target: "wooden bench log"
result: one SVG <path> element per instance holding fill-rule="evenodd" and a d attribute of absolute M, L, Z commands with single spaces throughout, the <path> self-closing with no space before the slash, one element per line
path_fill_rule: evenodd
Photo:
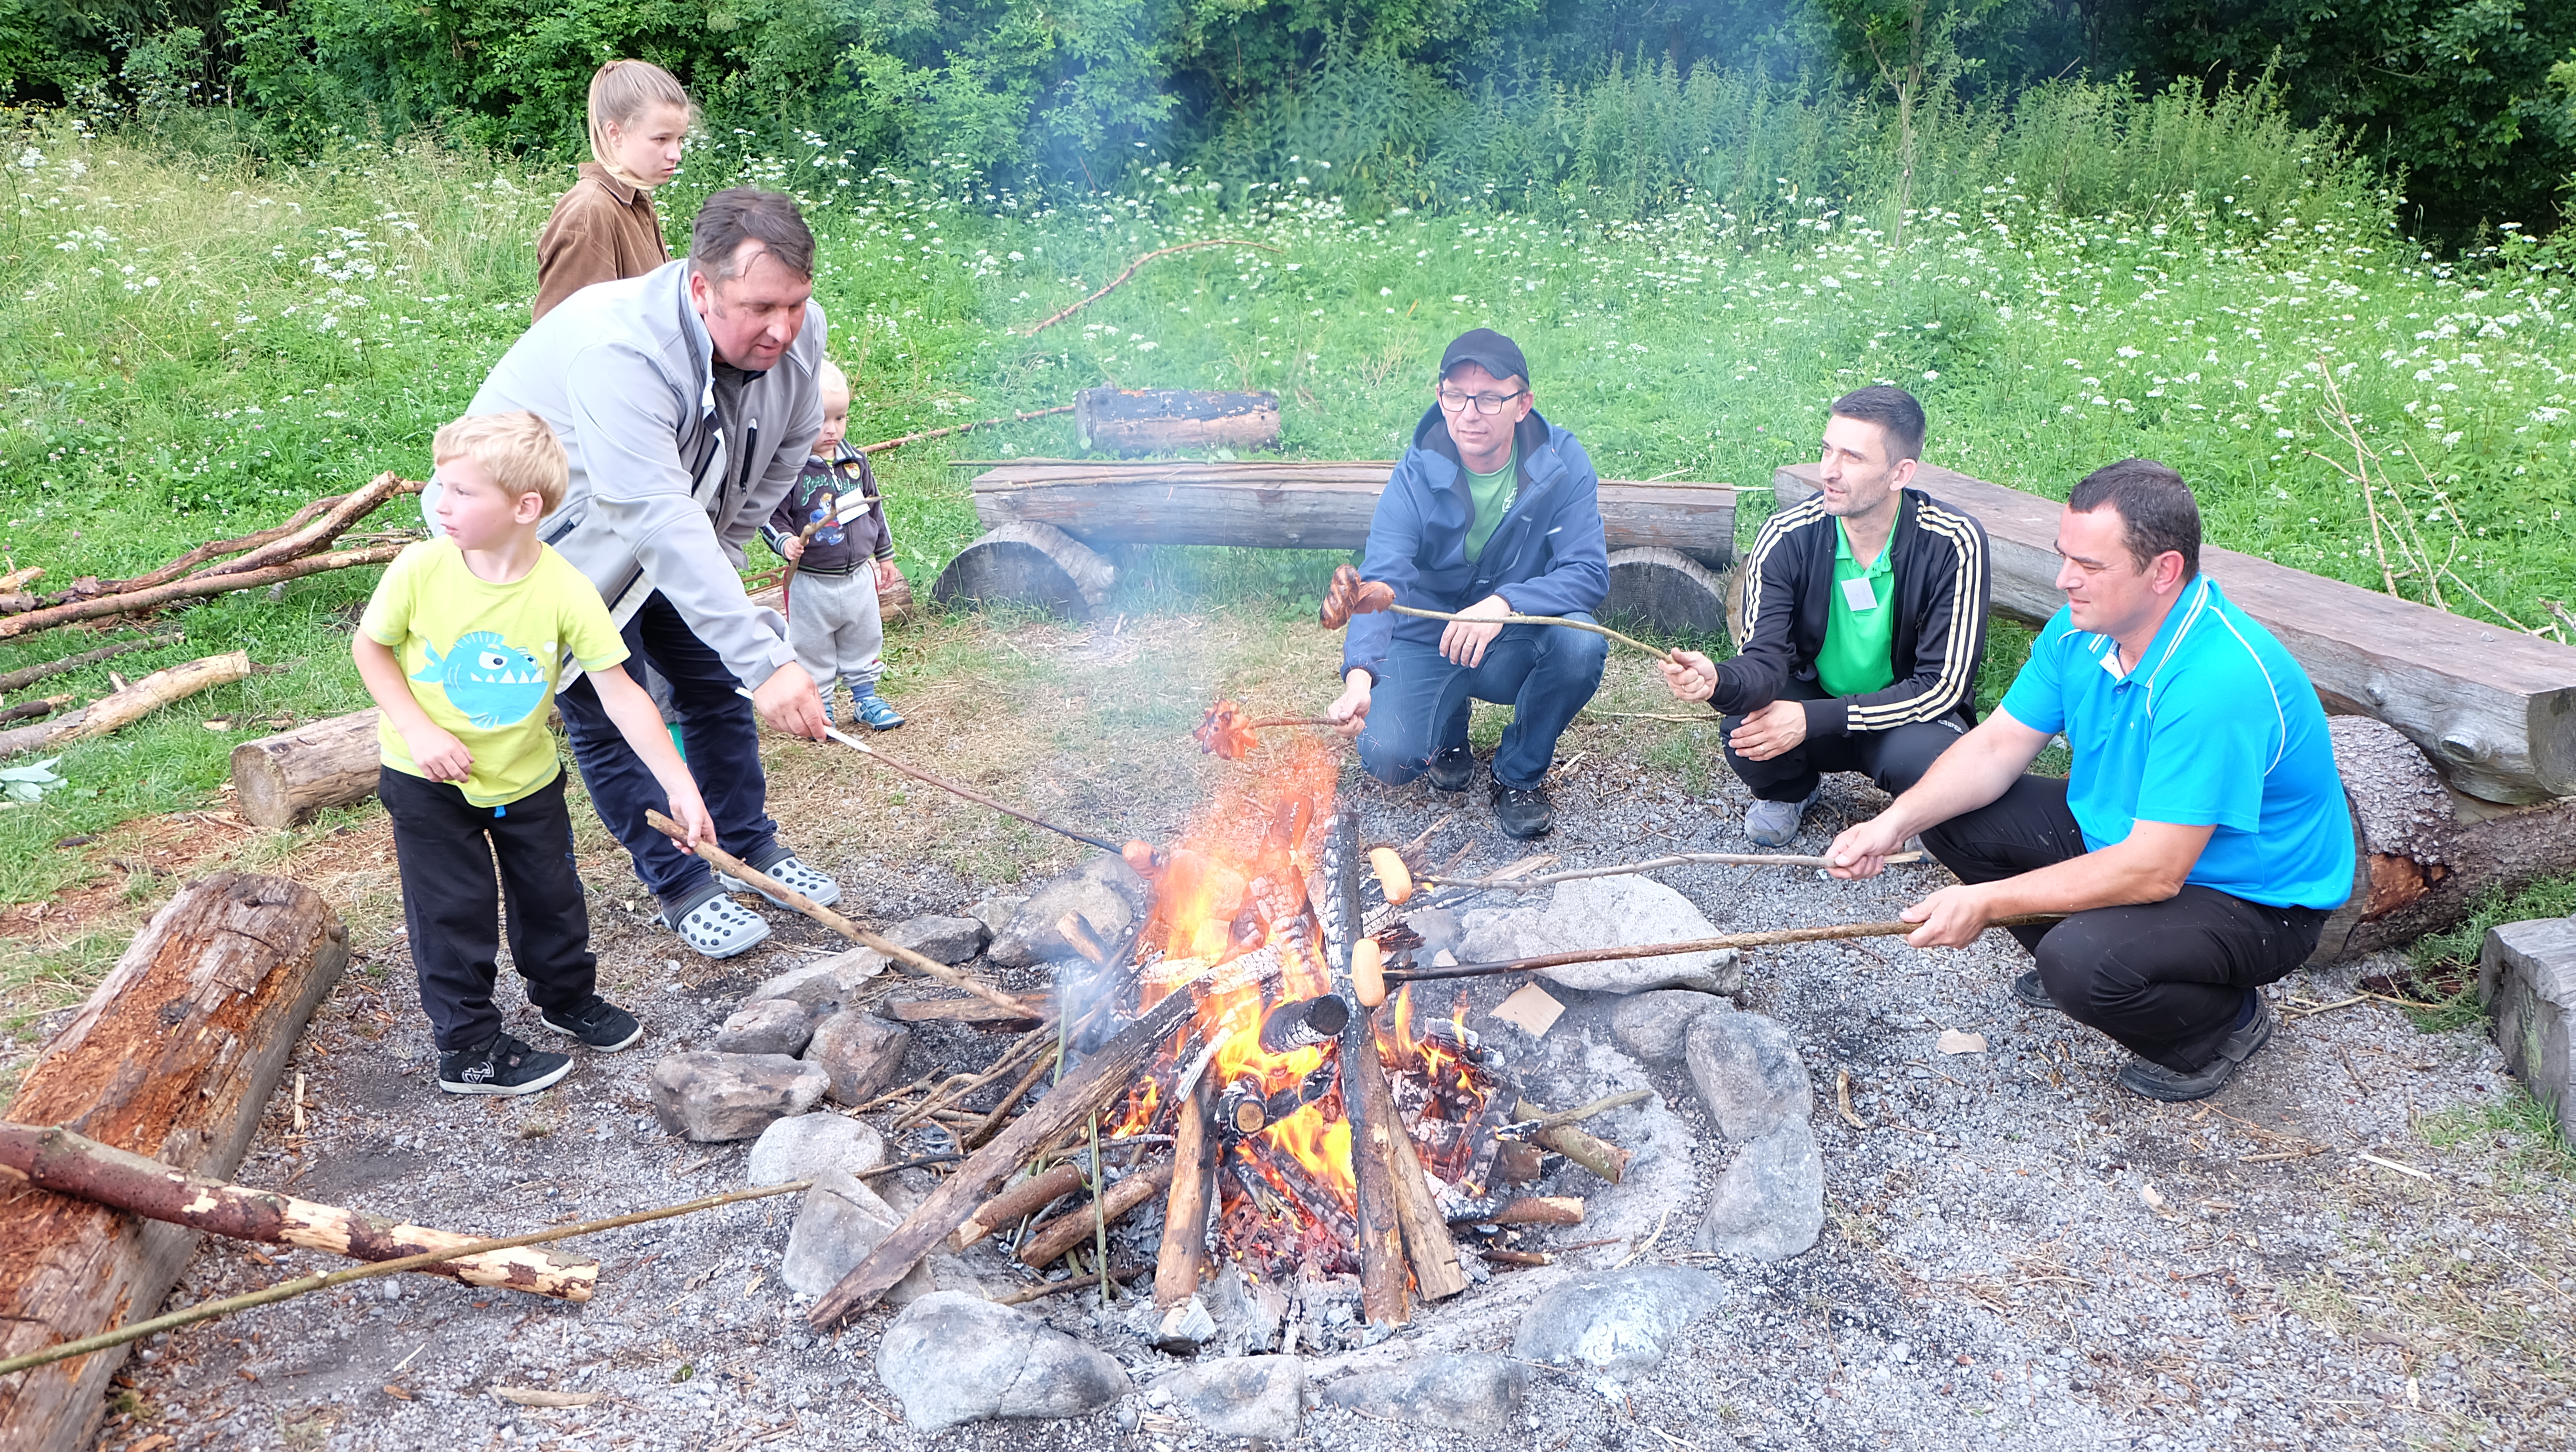
<path fill-rule="evenodd" d="M 1164 389 L 1131 390 L 1100 386 L 1077 393 L 1074 408 L 1079 443 L 1083 449 L 1128 454 L 1167 453 L 1198 449 L 1275 449 L 1280 433 L 1279 396 L 1269 392 L 1218 392 Z"/>
<path fill-rule="evenodd" d="M 1713 635 L 1730 630 L 1728 604 L 1731 576 L 1715 573 L 1679 551 L 1661 547 L 1619 549 L 1608 556 L 1609 591 L 1603 612 L 1606 617 L 1644 620 L 1667 634 Z"/>
<path fill-rule="evenodd" d="M 4 1118 L 20 1124 L 57 1125 L 190 1173 L 226 1179 L 240 1163 L 301 1029 L 348 961 L 346 930 L 316 892 L 280 878 L 224 871 L 191 884 L 155 915 L 82 1008 L 31 1067 Z M 0 1202 L 0 1357 L 30 1352 L 156 1313 L 198 1242 L 200 1233 L 30 1188 Z M 0 1379 L 0 1446 L 32 1452 L 73 1452 L 91 1445 L 104 1410 L 103 1391 L 127 1353 L 120 1347 Z"/>
<path fill-rule="evenodd" d="M 365 800 L 377 791 L 381 758 L 377 732 L 379 712 L 374 708 L 317 721 L 236 746 L 229 759 L 237 812 L 247 821 L 262 828 L 283 829 L 309 820 L 320 811 Z"/>
<path fill-rule="evenodd" d="M 1075 619 L 1085 619 L 1106 602 L 1116 577 L 1115 566 L 1063 531 L 1042 523 L 1007 523 L 991 529 L 952 559 L 933 583 L 933 598 L 942 603 L 1005 603 L 1038 606 Z"/>
<path fill-rule="evenodd" d="M 2201 562 L 2234 602 L 2275 634 L 2305 668 L 2330 712 L 2371 717 L 2393 726 L 2430 756 L 2454 788 L 2489 802 L 2521 806 L 2576 794 L 2576 649 L 2206 544 Z M 1927 492 L 1978 517 L 1991 539 L 1992 609 L 2029 624 L 2043 624 L 2065 602 L 2053 584 L 2058 566 L 2054 543 L 2062 503 L 1926 465 L 1915 478 Z M 1774 491 L 1784 505 L 1816 492 L 1818 465 L 1800 464 L 1776 471 Z"/>

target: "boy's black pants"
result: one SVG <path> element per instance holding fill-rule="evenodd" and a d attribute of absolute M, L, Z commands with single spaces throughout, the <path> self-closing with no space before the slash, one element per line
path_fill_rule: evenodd
<path fill-rule="evenodd" d="M 422 1001 L 441 1052 L 473 1048 L 504 1026 L 492 1003 L 503 906 L 511 955 L 532 1003 L 541 1008 L 579 1008 L 596 992 L 596 960 L 589 948 L 586 906 L 575 864 L 563 776 L 500 809 L 473 806 L 454 783 L 434 782 L 386 767 L 380 771 L 380 795 L 392 820 L 408 934 Z"/>
<path fill-rule="evenodd" d="M 2108 1035 L 2143 1058 L 2185 1074 L 2208 1066 L 2235 1022 L 2249 990 L 2286 978 L 2314 951 L 2328 913 L 2312 908 L 2261 904 L 2201 885 L 2189 884 L 2164 902 L 2095 909 L 2074 914 L 2053 925 L 2024 925 L 2007 930 L 2034 954 L 2047 993 L 2069 1017 Z M 2061 780 L 2025 773 L 1998 801 L 1922 832 L 1925 847 L 1966 884 L 1994 881 L 2053 865 L 2088 851 Z"/>

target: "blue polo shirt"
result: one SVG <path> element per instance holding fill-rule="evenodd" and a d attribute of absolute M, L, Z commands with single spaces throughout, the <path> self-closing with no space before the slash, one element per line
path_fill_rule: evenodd
<path fill-rule="evenodd" d="M 2203 574 L 2187 585 L 2137 664 L 2122 663 L 2112 637 L 2076 631 L 2065 607 L 2047 624 L 2000 709 L 2035 731 L 2065 734 L 2073 754 L 2067 800 L 2091 851 L 2125 840 L 2136 820 L 2216 828 L 2186 881 L 2266 905 L 2335 909 L 2348 897 L 2356 868 L 2350 822 L 2321 704 L 2301 666 L 2264 628 L 2227 601 L 2214 580 Z"/>

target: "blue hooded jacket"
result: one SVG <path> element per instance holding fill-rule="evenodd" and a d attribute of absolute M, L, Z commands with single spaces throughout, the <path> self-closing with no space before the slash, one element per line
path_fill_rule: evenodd
<path fill-rule="evenodd" d="M 1428 408 L 1376 505 L 1361 572 L 1364 578 L 1393 586 L 1398 604 L 1442 611 L 1458 611 L 1499 591 L 1519 614 L 1548 615 L 1597 611 L 1607 597 L 1607 559 L 1595 470 L 1572 432 L 1553 426 L 1534 410 L 1515 428 L 1516 494 L 1476 562 L 1467 561 L 1464 543 L 1475 512 L 1459 456 L 1440 409 Z M 1352 617 L 1347 630 L 1342 672 L 1365 668 L 1376 681 L 1393 638 L 1436 647 L 1445 623 L 1388 613 Z"/>

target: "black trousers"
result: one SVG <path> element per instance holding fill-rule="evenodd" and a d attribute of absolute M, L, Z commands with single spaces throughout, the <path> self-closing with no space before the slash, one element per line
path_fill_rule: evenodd
<path fill-rule="evenodd" d="M 531 1002 L 542 1008 L 578 1008 L 596 992 L 596 960 L 589 947 L 586 905 L 573 854 L 563 777 L 500 809 L 473 806 L 455 784 L 427 780 L 386 767 L 380 772 L 380 795 L 391 817 L 408 932 L 422 1002 L 442 1052 L 473 1048 L 503 1028 L 492 1002 L 504 905 L 510 951 Z"/>
<path fill-rule="evenodd" d="M 1723 748 L 1727 762 L 1758 800 L 1802 803 L 1816 789 L 1824 772 L 1849 771 L 1861 773 L 1891 795 L 1900 794 L 1920 780 L 1934 761 L 1966 732 L 1968 722 L 1956 712 L 1935 721 L 1910 724 L 1886 731 L 1858 732 L 1843 736 L 1811 737 L 1794 749 L 1760 762 L 1741 757 L 1731 746 Z M 1797 699 L 1822 698 L 1821 686 L 1794 680 L 1790 686 Z M 1742 715 L 1722 718 L 1722 732 L 1728 737 L 1744 722 Z"/>
<path fill-rule="evenodd" d="M 2179 1072 L 2193 1073 L 2210 1064 L 2252 990 L 2290 975 L 2314 950 L 2328 913 L 2318 909 L 2264 905 L 2190 883 L 2165 902 L 2088 910 L 2053 924 L 2008 929 L 2035 956 L 2048 993 L 2070 1017 L 2111 1037 L 2141 1057 Z M 2042 868 L 2086 852 L 2081 830 L 2067 805 L 2065 780 L 2025 774 L 1998 801 L 1923 832 L 1924 846 L 1965 883 L 1990 882 Z"/>

